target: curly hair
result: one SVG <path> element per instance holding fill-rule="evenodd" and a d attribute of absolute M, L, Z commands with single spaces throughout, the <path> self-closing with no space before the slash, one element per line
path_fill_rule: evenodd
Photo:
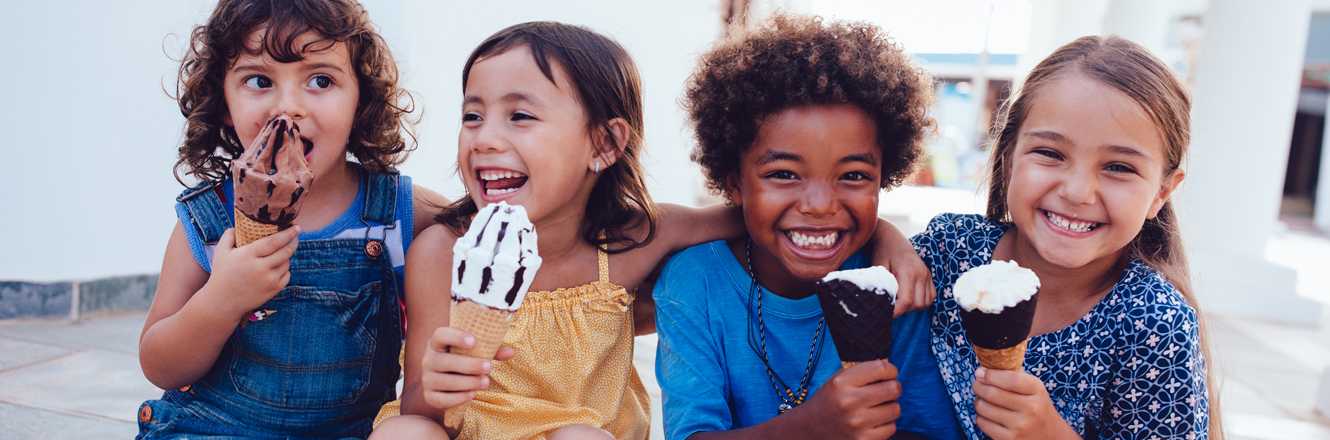
<path fill-rule="evenodd" d="M 898 187 L 914 170 L 915 164 L 923 154 L 923 142 L 936 124 L 927 112 L 934 103 L 933 78 L 878 27 L 865 22 L 827 21 L 815 16 L 778 13 L 763 23 L 733 32 L 701 56 L 698 68 L 688 82 L 684 103 L 698 143 L 690 158 L 702 166 L 710 191 L 732 203 L 725 191 L 726 180 L 739 170 L 741 155 L 752 145 L 764 119 L 783 110 L 803 105 L 852 104 L 862 109 L 876 125 L 878 146 L 883 154 L 881 188 Z"/>
<path fill-rule="evenodd" d="M 225 99 L 223 82 L 227 70 L 242 52 L 255 56 L 265 53 L 281 64 L 303 60 L 303 52 L 326 50 L 339 41 L 347 43 L 359 87 L 359 100 L 346 150 L 370 172 L 382 172 L 402 162 L 415 147 L 414 122 L 406 119 L 414 108 L 414 100 L 408 92 L 398 86 L 398 69 L 385 41 L 375 30 L 364 8 L 353 0 L 221 0 L 206 23 L 193 29 L 188 47 L 180 65 L 175 99 L 186 121 L 185 134 L 174 170 L 176 179 L 183 185 L 182 172 L 199 180 L 220 180 L 229 175 L 230 162 L 244 151 L 233 128 L 222 121 L 229 112 Z M 265 28 L 262 43 L 256 48 L 246 47 L 246 36 Z M 319 35 L 317 40 L 297 46 L 297 37 L 309 32 Z M 409 145 L 402 133 L 412 137 Z"/>

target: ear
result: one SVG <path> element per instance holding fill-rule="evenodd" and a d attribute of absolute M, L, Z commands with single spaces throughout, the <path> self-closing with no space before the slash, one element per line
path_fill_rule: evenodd
<path fill-rule="evenodd" d="M 742 206 L 743 201 L 741 188 L 739 184 L 739 177 L 737 173 L 733 173 L 728 177 L 726 179 L 726 185 L 725 192 L 730 201 L 730 204 L 734 206 Z"/>
<path fill-rule="evenodd" d="M 1180 167 L 1163 179 L 1162 187 L 1151 205 L 1146 219 L 1154 219 L 1172 194 L 1185 178 L 1185 172 Z"/>
<path fill-rule="evenodd" d="M 626 146 L 630 137 L 630 127 L 623 118 L 614 118 L 605 123 L 609 130 L 603 134 L 605 138 L 596 143 L 596 152 L 588 166 L 591 170 L 596 168 L 595 162 L 600 162 L 599 169 L 603 170 L 616 163 Z"/>

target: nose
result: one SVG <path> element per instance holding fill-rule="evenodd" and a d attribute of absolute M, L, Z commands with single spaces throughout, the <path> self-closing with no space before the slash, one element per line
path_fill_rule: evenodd
<path fill-rule="evenodd" d="M 818 182 L 811 182 L 806 185 L 799 203 L 799 211 L 803 214 L 815 217 L 826 217 L 834 214 L 838 208 L 839 203 L 836 197 L 836 192 L 833 184 L 822 183 Z"/>
<path fill-rule="evenodd" d="M 493 124 L 480 121 L 479 125 L 469 128 L 464 128 L 462 135 L 466 138 L 467 132 L 470 132 L 468 147 L 474 152 L 500 152 L 506 150 L 507 144 L 503 137 L 501 131 L 504 124 Z"/>
<path fill-rule="evenodd" d="M 275 117 L 284 113 L 296 121 L 302 118 L 307 114 L 306 105 L 306 97 L 304 91 L 297 87 L 287 87 L 279 90 L 272 111 L 271 117 Z"/>
<path fill-rule="evenodd" d="M 1095 203 L 1098 183 L 1098 173 L 1092 167 L 1084 166 L 1068 170 L 1058 189 L 1058 195 L 1063 199 L 1072 204 L 1083 205 Z"/>

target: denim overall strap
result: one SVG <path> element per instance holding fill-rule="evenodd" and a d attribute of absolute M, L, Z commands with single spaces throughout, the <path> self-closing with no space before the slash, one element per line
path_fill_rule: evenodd
<path fill-rule="evenodd" d="M 183 192 L 176 200 L 184 205 L 190 214 L 191 224 L 184 226 L 193 227 L 204 244 L 216 244 L 225 231 L 233 226 L 232 208 L 226 204 L 221 193 L 221 181 L 211 181 L 202 183 Z"/>
<path fill-rule="evenodd" d="M 290 280 L 286 287 L 237 325 L 211 370 L 200 380 L 181 390 L 169 390 L 162 400 L 149 402 L 156 412 L 179 414 L 180 423 L 155 429 L 150 422 L 141 438 L 165 438 L 169 431 L 200 434 L 290 438 L 363 438 L 369 435 L 373 418 L 381 405 L 395 398 L 395 383 L 400 374 L 398 355 L 402 345 L 402 319 L 396 274 L 381 235 L 400 232 L 394 229 L 383 233 L 342 235 L 324 239 L 302 239 L 290 262 Z M 392 226 L 397 222 L 398 175 L 394 172 L 387 174 L 362 173 L 361 190 L 364 208 L 360 212 L 362 222 Z M 226 208 L 211 207 L 214 215 L 225 214 Z M 214 198 L 200 195 L 186 200 Z"/>

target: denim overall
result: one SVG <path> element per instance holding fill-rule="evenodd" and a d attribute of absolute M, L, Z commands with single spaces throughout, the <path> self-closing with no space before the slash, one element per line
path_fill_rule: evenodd
<path fill-rule="evenodd" d="M 382 404 L 395 399 L 395 383 L 399 376 L 398 354 L 402 343 L 402 322 L 396 278 L 384 241 L 387 233 L 401 233 L 390 227 L 383 236 L 348 239 L 301 240 L 290 262 L 290 280 L 286 287 L 259 309 L 272 311 L 258 321 L 252 317 L 236 327 L 210 371 L 193 384 L 179 390 L 168 390 L 162 399 L 145 402 L 139 412 L 140 439 L 210 436 L 225 438 L 364 438 L 370 434 L 373 419 Z M 185 192 L 178 198 L 188 209 L 194 227 L 204 242 L 215 244 L 226 229 L 233 226 L 233 207 L 224 203 L 216 184 L 204 184 Z M 362 174 L 363 210 L 360 221 L 394 225 L 398 174 Z"/>

